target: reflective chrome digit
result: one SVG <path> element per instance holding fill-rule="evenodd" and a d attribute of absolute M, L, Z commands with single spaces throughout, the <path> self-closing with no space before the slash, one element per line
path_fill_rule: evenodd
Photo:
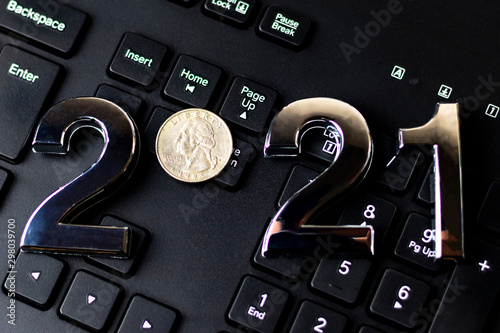
<path fill-rule="evenodd" d="M 436 258 L 452 259 L 464 257 L 464 242 L 462 188 L 460 135 L 459 120 L 459 104 L 437 104 L 435 116 L 425 125 L 415 128 L 399 130 L 399 142 L 400 148 L 407 144 L 428 144 L 433 145 L 434 155 L 434 165 L 435 175 L 434 180 L 435 208 L 435 230 Z"/>
<path fill-rule="evenodd" d="M 323 98 L 312 98 L 294 102 L 286 107 L 275 117 L 267 135 L 264 153 L 266 157 L 285 156 L 297 156 L 300 152 L 300 138 L 306 132 L 314 127 L 328 128 L 338 139 L 337 154 L 334 162 L 314 180 L 296 193 L 284 204 L 271 221 L 263 241 L 262 256 L 284 253 L 291 254 L 311 254 L 318 246 L 318 242 L 328 243 L 339 252 L 354 252 L 362 254 L 373 254 L 374 232 L 372 227 L 356 226 L 314 225 L 307 223 L 328 203 L 340 199 L 355 188 L 365 175 L 371 163 L 372 157 L 372 141 L 366 121 L 358 111 L 348 104 L 335 99 Z"/>
<path fill-rule="evenodd" d="M 64 101 L 50 109 L 40 121 L 33 143 L 33 151 L 38 152 L 60 154 L 66 154 L 69 149 L 69 140 L 74 132 L 84 127 L 96 128 L 103 136 L 105 145 L 98 161 L 82 174 L 66 185 L 60 188 L 43 201 L 30 218 L 25 228 L 21 241 L 22 251 L 79 254 L 96 254 L 114 256 L 127 256 L 129 252 L 129 241 L 131 231 L 127 228 L 68 224 L 74 217 L 111 192 L 128 179 L 136 164 L 139 152 L 139 138 L 136 126 L 128 114 L 113 103 L 97 98 L 77 98 Z"/>

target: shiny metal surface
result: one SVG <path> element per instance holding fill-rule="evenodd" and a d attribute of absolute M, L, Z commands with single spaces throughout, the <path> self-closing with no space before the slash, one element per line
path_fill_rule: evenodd
<path fill-rule="evenodd" d="M 330 244 L 335 251 L 365 254 L 374 254 L 374 230 L 369 226 L 310 225 L 310 221 L 327 204 L 340 199 L 353 190 L 364 177 L 371 164 L 373 148 L 372 140 L 365 119 L 355 108 L 344 102 L 328 98 L 312 98 L 294 102 L 279 112 L 272 123 L 267 136 L 264 151 L 265 157 L 288 156 L 297 156 L 300 152 L 300 136 L 311 127 L 323 126 L 321 127 L 333 126 L 340 135 L 341 146 L 336 160 L 313 181 L 294 194 L 281 208 L 273 218 L 264 237 L 262 249 L 262 256 L 284 253 L 303 255 L 312 254 L 319 244 Z"/>
<path fill-rule="evenodd" d="M 433 188 L 435 199 L 435 230 L 436 258 L 451 259 L 461 258 L 465 256 L 464 247 L 463 203 L 462 190 L 461 152 L 460 139 L 459 105 L 454 103 L 437 104 L 435 116 L 426 124 L 420 127 L 399 130 L 399 138 L 400 148 L 407 144 L 426 144 L 433 145 L 434 155 L 434 166 L 435 174 Z"/>
<path fill-rule="evenodd" d="M 52 107 L 41 119 L 33 142 L 33 150 L 37 152 L 57 154 L 68 153 L 71 136 L 78 130 L 84 127 L 91 127 L 96 129 L 102 134 L 105 144 L 98 161 L 74 180 L 58 189 L 39 205 L 28 221 L 21 240 L 21 250 L 30 252 L 61 253 L 84 255 L 93 254 L 122 257 L 129 254 L 131 231 L 127 228 L 68 224 L 73 218 L 96 202 L 101 200 L 126 181 L 135 167 L 139 153 L 139 135 L 135 124 L 129 115 L 118 106 L 106 100 L 89 97 L 83 97 L 64 101 Z"/>
<path fill-rule="evenodd" d="M 193 183 L 206 181 L 217 176 L 226 166 L 230 159 L 233 149 L 233 141 L 231 131 L 222 118 L 210 111 L 197 108 L 191 108 L 177 112 L 166 120 L 159 130 L 155 145 L 157 158 L 160 164 L 167 174 L 180 181 Z"/>

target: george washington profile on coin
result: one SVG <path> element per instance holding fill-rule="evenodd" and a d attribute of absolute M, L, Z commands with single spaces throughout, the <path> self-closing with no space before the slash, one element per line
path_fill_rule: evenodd
<path fill-rule="evenodd" d="M 203 119 L 194 119 L 192 118 L 187 120 L 181 129 L 176 141 L 177 145 L 177 152 L 184 157 L 185 164 L 182 171 L 191 172 L 200 172 L 215 168 L 217 164 L 217 158 L 211 154 L 212 149 L 216 146 L 216 142 L 213 128 L 210 123 Z"/>
<path fill-rule="evenodd" d="M 209 111 L 201 109 L 187 109 L 176 113 L 163 124 L 158 134 L 156 144 L 156 152 L 159 162 L 167 173 L 176 179 L 187 182 L 200 182 L 214 177 L 221 172 L 228 162 L 232 152 L 232 137 L 228 127 L 220 117 Z"/>

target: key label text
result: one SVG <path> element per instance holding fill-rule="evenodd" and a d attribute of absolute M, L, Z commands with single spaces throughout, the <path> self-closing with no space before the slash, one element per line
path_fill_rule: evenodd
<path fill-rule="evenodd" d="M 29 82 L 30 82 L 34 83 L 36 79 L 40 78 L 39 77 L 39 76 L 32 73 L 27 69 L 22 69 L 18 64 L 14 63 L 12 63 L 9 69 L 8 73 L 12 75 L 20 78 Z"/>
<path fill-rule="evenodd" d="M 140 64 L 147 65 L 145 66 L 152 67 L 152 63 L 153 59 L 150 59 L 133 52 L 129 49 L 128 48 L 125 54 L 125 58 L 129 59 Z"/>
<path fill-rule="evenodd" d="M 273 30 L 276 30 L 282 33 L 293 37 L 294 36 L 296 31 L 299 27 L 299 22 L 287 17 L 280 13 L 276 13 L 275 19 L 271 27 L 272 27 Z"/>
<path fill-rule="evenodd" d="M 26 8 L 20 5 L 18 5 L 16 1 L 12 0 L 7 4 L 7 10 L 31 20 L 38 25 L 44 25 L 53 29 L 60 32 L 64 31 L 66 27 L 66 24 L 47 16 L 37 12 L 32 9 L 34 8 Z"/>

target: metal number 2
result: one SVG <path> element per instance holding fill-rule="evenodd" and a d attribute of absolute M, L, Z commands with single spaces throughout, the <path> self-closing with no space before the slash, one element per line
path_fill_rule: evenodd
<path fill-rule="evenodd" d="M 112 191 L 128 178 L 135 167 L 139 152 L 139 138 L 136 125 L 127 113 L 113 103 L 98 98 L 86 97 L 66 100 L 51 108 L 40 121 L 33 143 L 33 150 L 37 152 L 63 154 L 68 152 L 70 138 L 75 131 L 84 127 L 91 127 L 100 131 L 103 136 L 105 144 L 99 159 L 86 171 L 69 183 L 57 190 L 41 203 L 30 218 L 25 228 L 21 241 L 21 250 L 32 252 L 83 254 L 97 254 L 121 257 L 129 255 L 130 230 L 127 228 L 68 224 L 74 217 Z"/>
<path fill-rule="evenodd" d="M 433 145 L 434 153 L 434 178 L 435 216 L 434 220 L 435 228 L 435 244 L 436 258 L 452 259 L 464 257 L 464 236 L 462 190 L 461 151 L 459 120 L 459 105 L 455 103 L 445 103 L 436 105 L 436 112 L 433 118 L 426 124 L 420 127 L 399 130 L 399 145 L 401 149 L 405 144 L 428 144 Z"/>
<path fill-rule="evenodd" d="M 373 253 L 373 242 L 374 234 L 372 226 L 360 226 L 312 225 L 308 223 L 327 203 L 342 197 L 354 189 L 364 177 L 371 163 L 373 150 L 372 141 L 368 127 L 364 118 L 355 108 L 341 101 L 328 98 L 309 98 L 292 103 L 279 112 L 272 123 L 267 136 L 264 152 L 266 157 L 285 156 L 297 156 L 300 152 L 299 140 L 304 133 L 312 128 L 324 128 L 329 127 L 338 134 L 339 139 L 336 157 L 332 164 L 315 179 L 296 193 L 284 204 L 271 221 L 263 240 L 262 251 L 263 256 L 278 254 L 312 254 L 318 246 L 318 241 L 323 240 L 341 252 Z"/>

